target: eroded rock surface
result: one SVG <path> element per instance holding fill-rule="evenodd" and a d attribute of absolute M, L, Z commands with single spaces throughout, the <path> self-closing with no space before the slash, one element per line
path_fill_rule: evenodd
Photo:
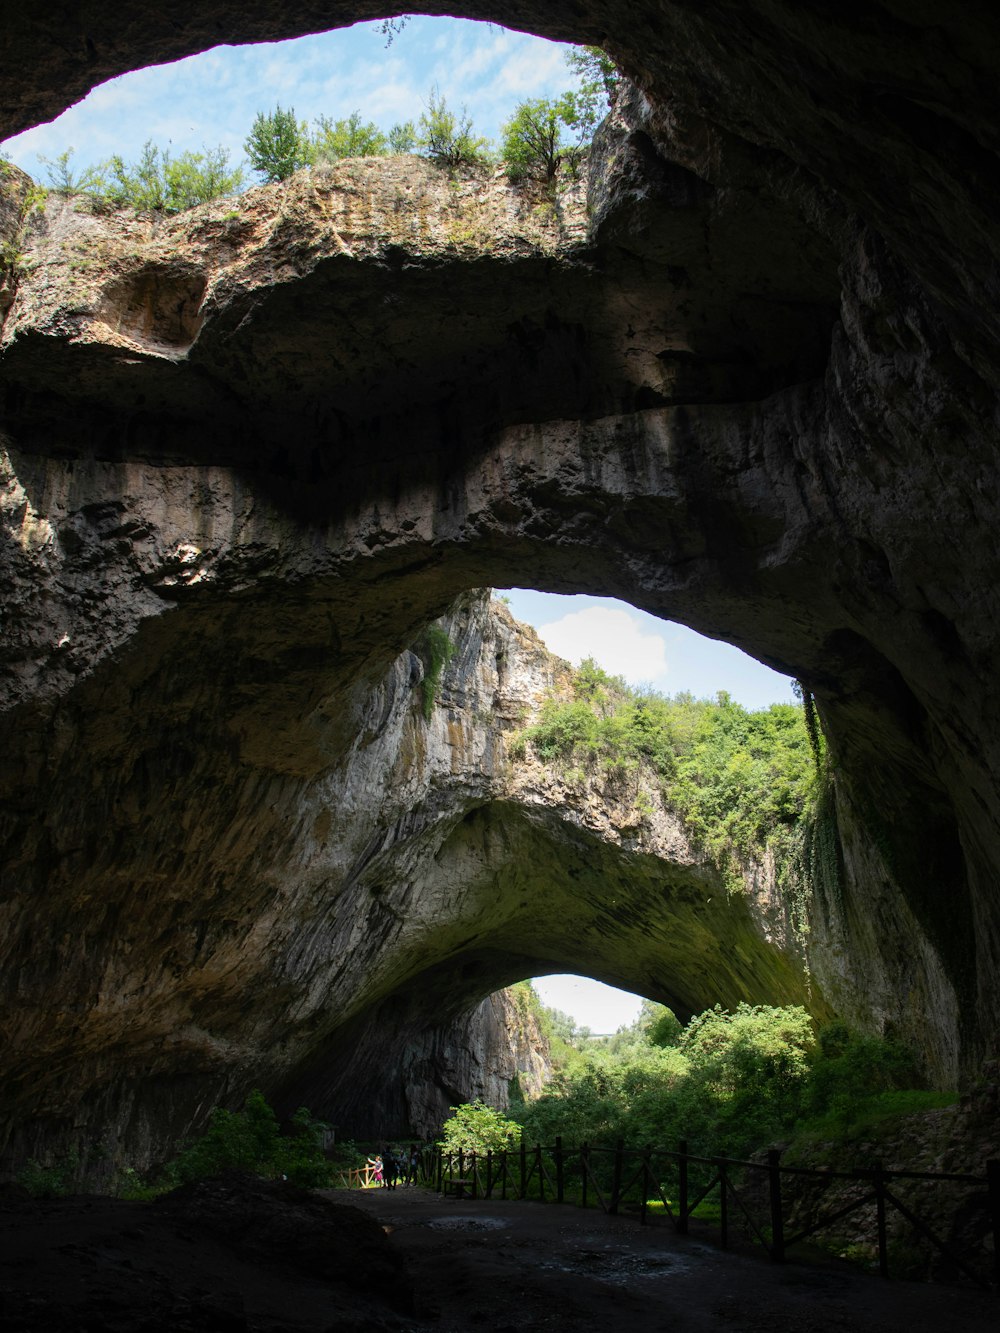
<path fill-rule="evenodd" d="M 920 1040 L 940 1081 L 973 1071 L 1000 1031 L 1000 841 L 997 498 L 997 16 L 975 5 L 914 12 L 886 2 L 830 13 L 787 3 L 563 3 L 490 6 L 489 15 L 554 35 L 605 41 L 639 83 L 593 155 L 587 235 L 571 201 L 555 218 L 491 180 L 450 185 L 419 164 L 360 165 L 166 222 L 87 218 L 61 202 L 23 217 L 24 190 L 8 180 L 4 225 L 22 259 L 4 283 L 3 802 L 4 1027 L 17 1049 L 54 1054 L 5 1081 L 11 1111 L 72 1120 L 82 1087 L 96 1089 L 82 1120 L 127 1122 L 152 1151 L 185 1123 L 199 1096 L 236 1094 L 261 1053 L 294 1084 L 324 1085 L 308 1061 L 382 1005 L 411 1014 L 416 973 L 390 945 L 415 904 L 446 892 L 402 867 L 350 924 L 341 909 L 373 883 L 387 841 L 358 842 L 373 803 L 345 798 L 342 776 L 380 737 L 403 688 L 397 654 L 464 589 L 493 583 L 612 593 L 744 647 L 814 690 L 839 768 L 838 807 L 846 870 L 842 900 L 820 905 L 814 974 L 829 1005 Z M 284 35 L 365 14 L 365 6 L 215 2 L 159 15 L 129 3 L 107 19 L 63 5 L 4 26 L 25 90 L 4 86 L 11 127 L 121 67 L 227 39 Z M 539 855 L 529 804 L 496 800 L 471 818 L 443 862 L 457 869 L 426 957 L 454 1011 L 541 959 L 501 917 L 464 920 L 466 892 L 496 841 Z M 634 951 L 628 974 L 599 962 L 584 893 L 575 896 L 571 924 L 531 918 L 560 960 L 675 999 L 694 981 Z M 630 947 L 656 893 L 637 871 L 615 938 Z M 565 865 L 597 870 L 609 841 L 581 827 L 566 837 Z M 734 952 L 716 975 L 720 998 L 753 993 L 755 969 Z M 358 999 L 347 964 L 365 934 L 384 945 Z M 416 742 L 391 779 L 402 803 L 426 760 Z M 401 813 L 402 842 L 433 844 L 435 821 Z M 398 221 L 400 196 L 422 196 L 426 227 Z"/>

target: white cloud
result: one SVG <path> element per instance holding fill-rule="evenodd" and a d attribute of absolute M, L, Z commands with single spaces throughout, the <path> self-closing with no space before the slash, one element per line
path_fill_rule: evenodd
<path fill-rule="evenodd" d="M 574 663 L 591 656 L 610 674 L 624 676 L 631 684 L 652 683 L 665 676 L 668 666 L 664 640 L 657 631 L 644 628 L 639 616 L 622 609 L 605 605 L 594 605 L 538 627 L 539 634 L 552 651 Z"/>
<path fill-rule="evenodd" d="M 639 1015 L 642 1001 L 640 997 L 585 977 L 564 974 L 533 979 L 534 988 L 545 1005 L 571 1015 L 579 1026 L 587 1026 L 596 1034 L 614 1033 L 619 1027 L 630 1025 Z"/>

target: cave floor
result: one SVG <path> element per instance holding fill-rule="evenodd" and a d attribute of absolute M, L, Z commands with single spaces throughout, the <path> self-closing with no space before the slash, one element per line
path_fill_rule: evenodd
<path fill-rule="evenodd" d="M 399 1187 L 393 1191 L 352 1191 L 350 1201 L 379 1219 L 402 1252 L 423 1313 L 437 1333 L 533 1333 L 556 1329 L 592 1333 L 641 1328 L 646 1333 L 702 1333 L 706 1330 L 747 1333 L 918 1333 L 922 1330 L 962 1329 L 964 1333 L 997 1332 L 1000 1302 L 996 1295 L 974 1289 L 882 1280 L 839 1261 L 774 1265 L 758 1252 L 726 1252 L 700 1238 L 678 1236 L 669 1225 L 640 1226 L 635 1216 L 609 1217 L 598 1211 L 535 1203 L 455 1201 L 424 1190 Z M 349 1197 L 345 1190 L 329 1196 Z"/>
<path fill-rule="evenodd" d="M 147 1205 L 98 1197 L 40 1201 L 0 1197 L 0 1328 L 9 1333 L 406 1333 L 538 1333 L 559 1328 L 584 1333 L 624 1330 L 747 1333 L 919 1333 L 923 1330 L 996 1331 L 1000 1306 L 997 1296 L 976 1289 L 881 1281 L 837 1261 L 772 1265 L 758 1253 L 724 1252 L 700 1237 L 678 1237 L 668 1225 L 640 1227 L 635 1216 L 612 1217 L 567 1206 L 444 1199 L 424 1189 L 306 1192 L 248 1179 L 205 1183 Z"/>

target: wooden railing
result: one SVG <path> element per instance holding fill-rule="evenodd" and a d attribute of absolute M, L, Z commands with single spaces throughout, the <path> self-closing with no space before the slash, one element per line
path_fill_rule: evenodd
<path fill-rule="evenodd" d="M 763 1162 L 691 1154 L 683 1141 L 676 1149 L 589 1146 L 567 1150 L 559 1137 L 551 1148 L 521 1146 L 517 1151 L 479 1154 L 435 1150 L 430 1160 L 423 1158 L 423 1181 L 441 1192 L 456 1192 L 483 1199 L 537 1199 L 597 1206 L 613 1215 L 626 1203 L 638 1212 L 640 1224 L 650 1220 L 650 1205 L 660 1205 L 679 1233 L 686 1234 L 696 1209 L 717 1197 L 717 1225 L 723 1247 L 730 1243 L 732 1209 L 744 1236 L 761 1246 L 774 1262 L 784 1262 L 788 1248 L 857 1211 L 874 1205 L 879 1272 L 889 1278 L 888 1210 L 895 1210 L 961 1273 L 980 1286 L 1000 1288 L 1000 1162 L 988 1161 L 984 1175 L 903 1171 L 885 1168 L 880 1162 L 865 1170 L 839 1171 L 783 1166 L 778 1152 L 768 1152 Z M 892 1185 L 898 1181 L 950 1182 L 970 1186 L 985 1213 L 985 1229 L 992 1233 L 992 1266 L 980 1268 L 942 1239 L 931 1222 L 902 1200 Z M 789 1231 L 790 1216 L 781 1181 L 792 1176 L 824 1182 L 849 1181 L 857 1187 L 856 1195 L 839 1207 Z"/>

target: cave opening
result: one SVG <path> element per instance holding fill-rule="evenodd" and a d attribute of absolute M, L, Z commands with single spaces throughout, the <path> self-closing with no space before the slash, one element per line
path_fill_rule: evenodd
<path fill-rule="evenodd" d="M 40 183 L 60 184 L 59 157 L 69 149 L 72 156 L 63 163 L 70 179 L 87 179 L 89 169 L 118 155 L 128 163 L 137 162 L 147 141 L 176 158 L 217 148 L 228 154 L 228 168 L 244 165 L 243 189 L 260 182 L 247 160 L 245 143 L 256 115 L 278 105 L 293 112 L 304 134 L 315 136 L 322 123 L 345 125 L 353 115 L 379 133 L 342 140 L 344 152 L 380 152 L 378 135 L 388 143 L 393 127 L 418 122 L 433 92 L 458 116 L 467 109 L 474 132 L 496 148 L 503 124 L 525 98 L 557 99 L 577 82 L 565 59 L 568 46 L 493 22 L 416 13 L 404 16 L 397 28 L 378 21 L 350 22 L 331 30 L 244 45 L 219 45 L 174 61 L 116 75 L 53 119 L 11 136 L 0 148 L 1 153 Z"/>

